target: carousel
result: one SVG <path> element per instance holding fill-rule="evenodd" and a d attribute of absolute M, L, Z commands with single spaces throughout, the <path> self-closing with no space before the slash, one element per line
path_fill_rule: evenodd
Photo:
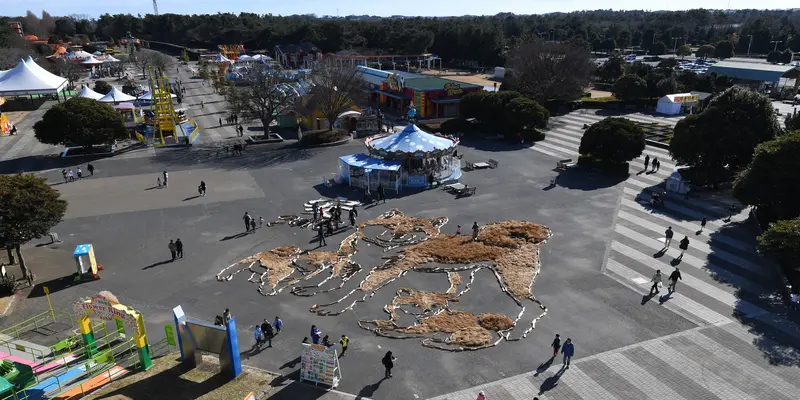
<path fill-rule="evenodd" d="M 460 160 L 457 156 L 458 139 L 424 132 L 412 123 L 398 133 L 371 137 L 365 141 L 369 154 L 356 154 L 339 157 L 339 181 L 346 182 L 351 186 L 374 189 L 381 183 L 385 189 L 399 192 L 404 187 L 422 188 L 456 181 L 461 177 Z"/>

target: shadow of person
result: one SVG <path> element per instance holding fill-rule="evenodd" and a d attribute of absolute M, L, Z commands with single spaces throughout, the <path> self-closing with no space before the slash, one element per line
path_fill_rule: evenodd
<path fill-rule="evenodd" d="M 169 260 L 161 261 L 147 266 L 141 269 L 144 270 L 145 270 L 157 267 L 158 266 L 170 263 L 174 260 L 170 259 Z"/>
<path fill-rule="evenodd" d="M 182 200 L 183 201 L 187 201 L 195 199 L 201 197 L 201 195 L 194 195 L 196 196 L 188 197 Z"/>
<path fill-rule="evenodd" d="M 249 230 L 248 232 L 241 232 L 237 234 L 227 236 L 221 239 L 220 241 L 225 241 L 240 238 L 250 234 Z"/>
<path fill-rule="evenodd" d="M 540 386 L 540 390 L 538 395 L 542 395 L 542 394 L 555 388 L 558 384 L 559 379 L 566 370 L 566 366 L 562 366 L 553 376 L 547 378 Z"/>
<path fill-rule="evenodd" d="M 642 296 L 642 298 L 641 305 L 645 305 L 648 302 L 654 297 L 658 294 L 658 292 L 652 293 L 654 292 L 651 292 L 647 294 Z"/>
<path fill-rule="evenodd" d="M 682 259 L 682 254 L 681 256 L 674 258 L 673 259 L 670 263 L 670 265 L 674 267 L 680 264 Z"/>
<path fill-rule="evenodd" d="M 544 372 L 551 366 L 555 358 L 555 356 L 553 356 L 545 362 L 541 364 L 538 366 L 534 375 L 535 377 Z"/>
<path fill-rule="evenodd" d="M 659 298 L 659 304 L 662 305 L 672 298 L 671 295 L 672 293 L 668 291 L 667 293 Z"/>
<path fill-rule="evenodd" d="M 279 367 L 279 369 L 292 368 L 293 368 L 298 364 L 299 364 L 301 359 L 300 356 L 299 356 L 294 359 L 285 363 Z"/>
<path fill-rule="evenodd" d="M 360 390 L 356 397 L 357 398 L 371 398 L 375 392 L 379 387 L 383 381 L 388 379 L 384 377 L 377 382 L 373 384 L 367 385 Z"/>
<path fill-rule="evenodd" d="M 654 258 L 659 258 L 665 255 L 668 249 L 668 247 L 665 247 L 663 248 L 653 255 Z"/>

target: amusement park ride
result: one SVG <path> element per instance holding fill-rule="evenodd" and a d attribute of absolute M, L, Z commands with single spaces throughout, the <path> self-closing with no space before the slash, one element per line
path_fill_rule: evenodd
<path fill-rule="evenodd" d="M 181 138 L 188 138 L 173 105 L 169 79 L 161 69 L 149 70 L 150 80 L 150 90 L 152 94 L 151 109 L 154 115 L 153 120 L 153 142 L 163 145 L 168 144 L 178 144 Z"/>
<path fill-rule="evenodd" d="M 227 58 L 232 61 L 236 61 L 240 55 L 244 54 L 245 50 L 243 44 L 231 44 L 227 45 L 218 45 L 220 52 Z"/>

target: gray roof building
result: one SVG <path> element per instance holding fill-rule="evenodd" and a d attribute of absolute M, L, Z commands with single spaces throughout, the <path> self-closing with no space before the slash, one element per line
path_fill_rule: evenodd
<path fill-rule="evenodd" d="M 792 65 L 781 65 L 764 62 L 748 62 L 726 61 L 721 61 L 709 67 L 708 72 L 711 73 L 723 74 L 731 78 L 754 81 L 765 82 L 777 82 L 782 78 L 797 79 L 800 75 L 800 67 Z"/>

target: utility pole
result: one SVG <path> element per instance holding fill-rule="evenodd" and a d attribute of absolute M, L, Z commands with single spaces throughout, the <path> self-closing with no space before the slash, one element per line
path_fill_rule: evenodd
<path fill-rule="evenodd" d="M 673 54 L 677 53 L 676 52 L 677 44 L 677 40 L 683 39 L 681 38 L 683 37 L 672 37 L 673 45 Z"/>
<path fill-rule="evenodd" d="M 773 44 L 774 42 L 774 47 L 773 51 L 777 51 L 777 45 L 780 43 L 782 43 L 782 41 L 772 41 L 769 43 Z"/>
<path fill-rule="evenodd" d="M 749 42 L 747 53 L 747 57 L 749 58 L 750 54 L 750 50 L 752 45 L 753 37 L 752 33 L 751 35 L 748 35 L 750 39 Z"/>
<path fill-rule="evenodd" d="M 158 16 L 159 14 L 158 9 L 157 0 L 153 0 L 154 15 Z"/>

